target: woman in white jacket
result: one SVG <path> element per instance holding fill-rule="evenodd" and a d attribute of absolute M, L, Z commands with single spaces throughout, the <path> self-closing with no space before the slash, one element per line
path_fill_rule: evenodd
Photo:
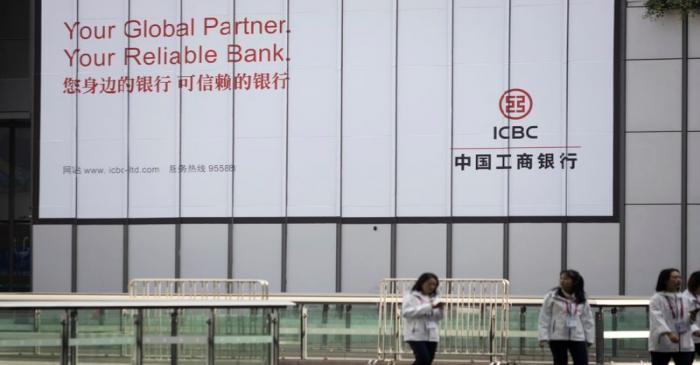
<path fill-rule="evenodd" d="M 437 290 L 439 283 L 438 277 L 432 273 L 423 273 L 417 280 L 410 292 L 405 294 L 402 304 L 403 328 L 404 341 L 408 343 L 414 353 L 415 359 L 414 365 L 430 365 L 433 361 L 439 340 L 439 328 L 438 323 L 443 317 L 443 304 L 439 300 Z"/>
<path fill-rule="evenodd" d="M 700 271 L 696 271 L 691 274 L 688 280 L 687 285 L 687 289 L 683 293 L 683 295 L 689 304 L 690 311 L 696 310 L 700 309 Z M 693 338 L 695 350 L 696 355 L 700 356 L 700 336 L 693 335 Z M 700 317 L 696 315 L 695 325 L 700 326 Z"/>
<path fill-rule="evenodd" d="M 544 347 L 548 342 L 553 358 L 553 364 L 558 365 L 567 365 L 569 352 L 572 356 L 574 365 L 585 365 L 589 362 L 587 349 L 594 341 L 594 321 L 591 309 L 588 303 L 584 289 L 584 279 L 576 270 L 565 270 L 560 273 L 559 286 L 546 294 L 539 315 L 539 333 L 540 347 Z"/>
<path fill-rule="evenodd" d="M 665 269 L 660 272 L 656 287 L 656 292 L 651 298 L 649 304 L 649 337 L 648 344 L 652 365 L 667 365 L 672 357 L 676 365 L 689 365 L 693 363 L 694 351 L 693 334 L 700 334 L 698 327 L 693 321 L 697 310 L 693 311 L 690 301 L 679 292 L 682 282 L 680 271 L 676 269 Z"/>

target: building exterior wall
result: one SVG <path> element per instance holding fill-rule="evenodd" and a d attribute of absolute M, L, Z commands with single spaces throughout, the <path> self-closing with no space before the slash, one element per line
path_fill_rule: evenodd
<path fill-rule="evenodd" d="M 700 102 L 700 16 L 689 17 L 686 31 L 679 15 L 652 21 L 644 17 L 640 1 L 629 1 L 625 10 L 622 49 L 620 113 L 615 117 L 620 126 L 620 160 L 621 186 L 619 222 L 594 222 L 392 223 L 385 220 L 355 224 L 326 221 L 180 224 L 79 225 L 76 230 L 71 224 L 38 224 L 33 226 L 33 290 L 39 292 L 71 292 L 124 291 L 127 280 L 140 277 L 222 278 L 226 277 L 268 279 L 273 291 L 304 292 L 376 292 L 381 277 L 411 277 L 427 269 L 445 277 L 506 277 L 512 280 L 512 293 L 538 295 L 557 284 L 557 271 L 566 267 L 581 270 L 591 295 L 651 295 L 657 272 L 666 267 L 686 268 L 686 272 L 700 270 Z M 0 103 L 0 116 L 32 110 L 21 99 L 6 106 Z M 0 81 L 0 100 L 4 103 L 14 99 L 2 96 L 18 94 L 14 79 Z"/>

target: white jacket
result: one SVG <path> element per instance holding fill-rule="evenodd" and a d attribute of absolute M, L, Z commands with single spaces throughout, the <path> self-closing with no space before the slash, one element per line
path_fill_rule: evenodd
<path fill-rule="evenodd" d="M 700 295 L 696 295 L 691 293 L 686 289 L 682 294 L 688 301 L 690 304 L 689 310 L 694 310 L 700 308 Z M 692 336 L 693 340 L 695 344 L 700 344 L 700 336 Z M 700 328 L 700 312 L 696 317 L 695 325 Z"/>
<path fill-rule="evenodd" d="M 437 297 L 431 297 L 424 295 L 418 291 L 411 291 L 404 296 L 402 304 L 403 329 L 404 341 L 422 341 L 439 342 L 439 327 L 438 323 L 443 317 L 443 311 L 439 308 L 432 308 L 433 303 L 437 301 Z"/>
<path fill-rule="evenodd" d="M 540 341 L 558 340 L 579 341 L 584 341 L 591 344 L 595 341 L 594 320 L 591 309 L 587 301 L 583 303 L 575 303 L 575 301 L 565 298 L 557 294 L 558 290 L 553 290 L 545 295 L 543 304 L 539 313 L 538 337 Z M 570 312 L 575 321 L 575 327 L 567 327 L 567 320 Z"/>
<path fill-rule="evenodd" d="M 691 324 L 689 311 L 694 308 L 690 300 L 685 296 L 679 293 L 663 292 L 658 292 L 651 297 L 649 304 L 649 338 L 648 343 L 649 351 L 660 352 L 694 352 L 694 346 L 691 333 L 699 329 L 697 324 Z M 688 331 L 679 335 L 676 326 L 675 322 L 684 322 L 689 326 Z M 665 334 L 669 332 L 673 333 L 680 336 L 680 343 L 672 343 Z"/>

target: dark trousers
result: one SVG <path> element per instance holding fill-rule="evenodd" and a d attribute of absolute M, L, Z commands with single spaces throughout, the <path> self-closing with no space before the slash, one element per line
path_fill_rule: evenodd
<path fill-rule="evenodd" d="M 668 365 L 672 358 L 676 365 L 692 365 L 694 357 L 694 352 L 650 352 L 651 356 L 651 361 L 652 365 Z"/>
<path fill-rule="evenodd" d="M 566 365 L 568 361 L 568 356 L 567 352 L 571 353 L 574 365 L 587 365 L 588 363 L 587 343 L 584 341 L 561 341 L 555 340 L 553 341 L 549 341 L 549 345 L 553 356 L 553 361 L 554 365 Z"/>
<path fill-rule="evenodd" d="M 414 354 L 415 358 L 413 365 L 430 365 L 434 358 L 438 343 L 437 342 L 419 341 L 407 341 L 412 350 Z"/>
<path fill-rule="evenodd" d="M 695 352 L 699 357 L 700 355 L 700 343 L 695 343 Z"/>

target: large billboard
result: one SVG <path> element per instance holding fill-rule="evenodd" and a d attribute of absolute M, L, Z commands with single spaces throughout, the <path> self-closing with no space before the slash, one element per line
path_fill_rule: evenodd
<path fill-rule="evenodd" d="M 614 212 L 614 123 L 613 118 L 614 0 L 53 0 L 41 2 L 39 173 L 39 219 L 60 218 L 327 217 L 612 217 Z"/>

